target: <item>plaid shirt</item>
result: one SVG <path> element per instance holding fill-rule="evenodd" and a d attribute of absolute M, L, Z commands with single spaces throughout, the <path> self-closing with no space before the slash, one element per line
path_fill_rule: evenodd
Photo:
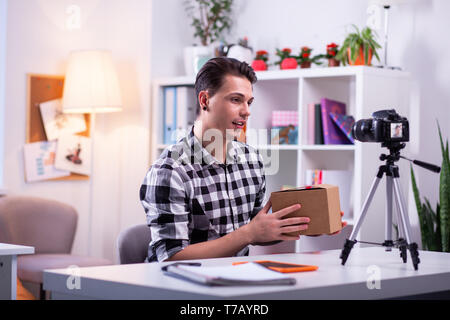
<path fill-rule="evenodd" d="M 166 148 L 156 162 L 150 168 L 140 189 L 140 199 L 146 213 L 147 223 L 150 228 L 152 240 L 149 245 L 149 262 L 158 261 L 163 261 L 189 245 L 219 238 L 233 231 L 246 224 L 262 209 L 265 192 L 265 180 L 262 157 L 255 149 L 243 143 L 232 141 L 229 145 L 226 164 L 221 163 L 206 150 L 195 136 L 192 129 L 188 135 L 177 143 Z M 248 246 L 239 251 L 236 255 L 248 255 Z"/>

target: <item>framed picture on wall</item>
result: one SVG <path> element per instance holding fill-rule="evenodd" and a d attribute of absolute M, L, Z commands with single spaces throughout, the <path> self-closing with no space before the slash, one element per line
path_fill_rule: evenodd
<path fill-rule="evenodd" d="M 91 168 L 91 139 L 87 137 L 78 135 L 65 134 L 59 137 L 56 151 L 55 168 L 63 170 L 67 170 L 74 173 L 85 175 L 89 175 Z"/>
<path fill-rule="evenodd" d="M 26 182 L 34 182 L 57 178 L 66 177 L 70 175 L 70 171 L 64 170 L 59 170 L 55 168 L 55 158 L 57 141 L 42 141 L 26 144 L 24 148 L 25 176 Z"/>
<path fill-rule="evenodd" d="M 85 118 L 83 114 L 67 114 L 62 112 L 62 103 L 61 99 L 56 99 L 41 103 L 40 104 L 40 110 L 42 119 L 44 126 L 45 132 L 48 140 L 56 140 L 61 136 L 65 134 L 72 134 L 82 132 L 87 129 L 86 124 Z"/>

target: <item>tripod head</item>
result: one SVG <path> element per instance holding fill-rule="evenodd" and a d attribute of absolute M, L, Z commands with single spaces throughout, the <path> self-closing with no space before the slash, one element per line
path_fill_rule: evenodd
<path fill-rule="evenodd" d="M 436 173 L 439 173 L 441 169 L 440 167 L 435 165 L 418 160 L 413 160 L 400 155 L 400 150 L 406 147 L 406 143 L 400 142 L 394 142 L 391 141 L 387 142 L 383 142 L 381 147 L 385 147 L 389 149 L 390 153 L 389 155 L 383 154 L 380 155 L 380 161 L 387 161 L 386 165 L 394 165 L 395 162 L 400 160 L 400 158 L 407 160 L 421 167 Z"/>

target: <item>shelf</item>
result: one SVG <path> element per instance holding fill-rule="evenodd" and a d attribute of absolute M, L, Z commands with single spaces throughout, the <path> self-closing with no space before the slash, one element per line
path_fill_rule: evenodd
<path fill-rule="evenodd" d="M 266 150 L 300 150 L 300 146 L 296 145 L 272 145 L 268 144 L 270 145 L 260 145 L 256 146 L 257 149 Z"/>
<path fill-rule="evenodd" d="M 345 150 L 352 151 L 356 150 L 354 145 L 305 145 L 301 146 L 297 145 L 259 145 L 255 148 L 263 150 L 294 150 L 317 151 L 343 151 Z M 162 150 L 169 146 L 165 144 L 158 144 L 156 149 Z"/>
<path fill-rule="evenodd" d="M 344 150 L 353 151 L 355 150 L 355 145 L 304 145 L 300 148 L 303 150 L 312 151 L 325 151 L 329 150 L 338 151 Z"/>
<path fill-rule="evenodd" d="M 283 80 L 305 78 L 316 78 L 337 77 L 354 76 L 360 74 L 365 74 L 386 77 L 405 77 L 410 76 L 408 72 L 375 67 L 361 66 L 344 66 L 340 67 L 316 67 L 304 69 L 284 70 L 279 70 L 257 71 L 256 73 L 258 81 L 275 80 Z M 195 83 L 195 76 L 180 76 L 176 77 L 168 77 L 155 79 L 155 85 L 160 86 L 177 86 L 186 85 L 193 86 Z"/>

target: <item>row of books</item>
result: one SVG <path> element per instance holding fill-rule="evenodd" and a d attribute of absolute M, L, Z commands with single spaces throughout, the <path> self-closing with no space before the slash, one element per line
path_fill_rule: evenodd
<path fill-rule="evenodd" d="M 307 109 L 308 124 L 307 139 L 307 144 L 354 144 L 354 140 L 351 134 L 351 129 L 355 121 L 353 117 L 349 115 L 346 115 L 346 107 L 345 103 L 326 98 L 322 98 L 319 103 L 312 103 L 308 104 Z"/>
<path fill-rule="evenodd" d="M 196 117 L 196 95 L 193 87 L 183 86 L 172 86 L 163 88 L 163 135 L 163 144 L 173 144 L 175 143 L 186 134 L 186 130 L 193 125 Z"/>

